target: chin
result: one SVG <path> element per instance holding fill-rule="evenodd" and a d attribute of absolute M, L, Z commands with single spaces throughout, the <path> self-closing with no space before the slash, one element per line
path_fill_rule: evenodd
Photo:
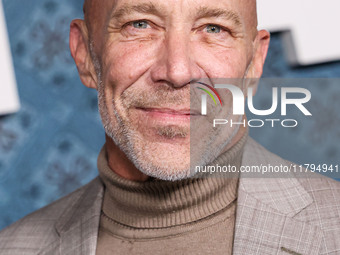
<path fill-rule="evenodd" d="M 153 177 L 160 180 L 169 181 L 176 181 L 180 180 L 187 179 L 193 176 L 191 171 L 190 170 L 190 164 L 188 165 L 169 166 L 167 167 L 159 164 L 159 161 L 157 165 L 151 164 L 145 164 L 145 162 L 143 162 L 144 164 L 139 166 L 140 171 L 145 174 L 151 177 Z"/>
<path fill-rule="evenodd" d="M 187 146 L 158 142 L 159 143 L 146 144 L 139 146 L 130 154 L 131 159 L 136 167 L 143 173 L 149 176 L 159 179 L 163 180 L 172 181 L 183 179 L 191 177 L 190 164 L 190 147 L 188 144 Z"/>

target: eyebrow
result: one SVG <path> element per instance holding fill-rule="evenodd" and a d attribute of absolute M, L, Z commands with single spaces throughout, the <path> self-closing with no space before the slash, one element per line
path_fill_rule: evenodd
<path fill-rule="evenodd" d="M 208 18 L 214 17 L 216 18 L 220 17 L 228 20 L 232 20 L 237 26 L 241 26 L 242 24 L 241 20 L 238 14 L 233 11 L 219 8 L 213 8 L 203 7 L 199 7 L 197 11 L 197 19 Z"/>
<path fill-rule="evenodd" d="M 157 7 L 152 3 L 140 3 L 142 4 L 137 4 L 133 5 L 129 4 L 126 4 L 114 11 L 113 12 L 111 16 L 111 18 L 114 18 L 119 19 L 124 16 L 135 12 L 139 13 L 148 14 L 152 14 L 158 16 L 164 16 L 164 13 L 161 8 L 157 6 Z"/>

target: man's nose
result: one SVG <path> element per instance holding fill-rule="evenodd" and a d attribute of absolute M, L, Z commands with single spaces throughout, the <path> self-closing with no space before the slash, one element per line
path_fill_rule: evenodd
<path fill-rule="evenodd" d="M 190 33 L 176 32 L 168 33 L 166 38 L 160 50 L 160 54 L 152 72 L 152 78 L 154 82 L 165 81 L 173 86 L 173 87 L 178 88 L 182 87 L 188 84 L 192 81 L 200 79 L 200 71 L 192 53 L 193 51 L 191 47 L 190 40 Z"/>

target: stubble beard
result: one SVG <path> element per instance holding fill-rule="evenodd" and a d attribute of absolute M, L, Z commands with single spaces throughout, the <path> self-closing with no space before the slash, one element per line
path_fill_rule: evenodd
<path fill-rule="evenodd" d="M 105 87 L 101 79 L 101 73 L 98 71 L 98 101 L 99 111 L 106 134 L 111 138 L 121 151 L 123 151 L 128 158 L 135 166 L 139 170 L 148 176 L 154 177 L 158 179 L 170 181 L 185 179 L 192 176 L 190 169 L 190 146 L 188 145 L 186 156 L 188 160 L 187 164 L 183 164 L 183 160 L 169 160 L 165 151 L 162 155 L 153 154 L 153 149 L 157 146 L 157 142 L 150 145 L 143 135 L 137 129 L 137 125 L 131 122 L 128 114 L 121 114 L 119 109 L 125 109 L 124 113 L 127 113 L 131 105 L 143 107 L 143 105 L 157 105 L 161 101 L 156 92 L 153 96 L 154 100 L 150 99 L 150 93 L 145 93 L 141 96 L 134 93 L 124 92 L 121 97 L 122 107 L 117 106 L 118 103 L 113 100 L 110 106 L 106 104 Z M 156 135 L 165 139 L 184 138 L 190 137 L 190 128 L 171 125 L 167 126 L 161 126 L 155 127 Z M 110 116 L 108 107 L 111 107 L 114 114 Z M 152 149 L 147 149 L 149 145 Z M 144 100 L 147 95 L 148 99 Z M 164 92 L 162 98 L 164 98 Z"/>
<path fill-rule="evenodd" d="M 176 138 L 178 139 L 190 137 L 190 144 L 186 145 L 187 149 L 185 156 L 180 155 L 187 158 L 187 164 L 183 163 L 180 157 L 172 158 L 166 157 L 167 153 L 158 151 L 159 154 L 154 155 L 154 150 L 157 149 L 157 142 L 150 147 L 143 134 L 137 130 L 138 124 L 130 122 L 130 118 L 120 113 L 119 108 L 129 109 L 131 104 L 141 107 L 147 102 L 154 101 L 150 104 L 159 104 L 159 98 L 166 97 L 163 92 L 163 96 L 157 95 L 157 93 L 153 95 L 154 100 L 150 99 L 150 93 L 138 97 L 137 93 L 124 92 L 121 97 L 124 107 L 117 107 L 118 102 L 112 101 L 112 110 L 114 114 L 109 114 L 108 106 L 106 103 L 105 91 L 105 86 L 100 79 L 98 86 L 98 94 L 99 110 L 106 134 L 111 138 L 121 151 L 123 151 L 128 158 L 135 166 L 140 171 L 148 176 L 167 181 L 175 181 L 194 177 L 196 174 L 194 170 L 195 166 L 202 166 L 210 163 L 219 156 L 221 152 L 229 143 L 236 134 L 238 129 L 233 130 L 228 139 L 223 142 L 216 140 L 219 135 L 217 130 L 208 132 L 211 135 L 201 135 L 196 132 L 202 128 L 194 124 L 191 128 L 186 127 L 172 126 L 160 126 L 156 127 L 156 132 L 158 136 L 170 140 Z M 190 126 L 195 122 L 191 121 Z M 143 98 L 148 95 L 148 99 Z M 174 151 L 173 154 L 179 153 Z"/>

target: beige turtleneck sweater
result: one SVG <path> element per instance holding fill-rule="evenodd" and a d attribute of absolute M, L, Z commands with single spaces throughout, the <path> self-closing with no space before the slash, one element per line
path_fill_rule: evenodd
<path fill-rule="evenodd" d="M 105 149 L 103 149 L 98 158 L 99 175 L 104 184 L 105 188 L 96 255 L 119 254 L 129 255 L 140 254 L 149 254 L 153 255 L 164 254 L 207 254 L 222 255 L 232 254 L 238 179 L 234 178 L 213 177 L 205 178 L 194 178 L 172 182 L 153 179 L 145 182 L 135 182 L 124 179 L 116 174 L 109 168 Z M 244 135 L 242 139 L 228 151 L 220 156 L 213 164 L 226 165 L 235 165 L 238 169 L 241 164 L 243 149 L 248 135 Z"/>

